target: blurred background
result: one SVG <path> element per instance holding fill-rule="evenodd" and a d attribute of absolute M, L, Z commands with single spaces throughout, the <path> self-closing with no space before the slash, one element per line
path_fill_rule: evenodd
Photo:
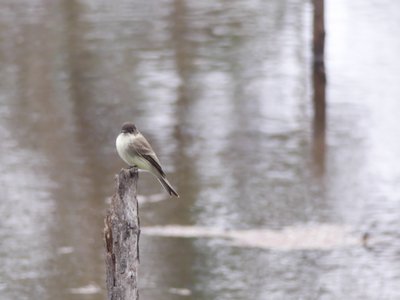
<path fill-rule="evenodd" d="M 312 3 L 308 0 L 187 1 L 183 0 L 118 1 L 82 0 L 0 0 L 0 300 L 46 300 L 105 299 L 105 272 L 103 240 L 103 221 L 109 198 L 114 193 L 114 175 L 125 165 L 116 154 L 115 139 L 123 122 L 132 120 L 151 142 L 180 198 L 169 199 L 156 180 L 148 174 L 141 174 L 138 187 L 141 198 L 160 201 L 143 201 L 139 210 L 144 233 L 141 237 L 140 296 L 145 300 L 212 299 L 400 299 L 400 159 L 400 83 L 400 1 L 331 0 L 325 3 L 326 31 L 327 125 L 314 123 L 312 65 Z M 190 230 L 191 238 L 179 237 L 186 230 Z M 238 239 L 228 239 L 225 233 L 234 234 Z M 217 232 L 212 238 L 205 238 L 208 232 Z M 160 226 L 146 234 L 146 228 Z"/>

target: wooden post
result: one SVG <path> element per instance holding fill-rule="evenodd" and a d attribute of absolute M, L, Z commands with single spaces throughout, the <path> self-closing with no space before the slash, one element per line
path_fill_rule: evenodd
<path fill-rule="evenodd" d="M 136 300 L 139 298 L 138 293 L 137 279 L 139 260 L 139 244 L 140 226 L 138 213 L 137 188 L 138 173 L 137 169 L 122 169 L 116 177 L 116 191 L 112 198 L 112 202 L 105 219 L 104 237 L 106 250 L 106 282 L 108 294 L 108 300 Z"/>

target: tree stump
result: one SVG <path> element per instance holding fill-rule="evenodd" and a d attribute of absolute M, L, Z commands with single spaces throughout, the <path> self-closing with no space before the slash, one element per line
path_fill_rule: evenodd
<path fill-rule="evenodd" d="M 140 226 L 138 212 L 137 190 L 138 172 L 136 168 L 130 169 L 122 169 L 116 177 L 116 190 L 105 219 L 104 237 L 106 250 L 106 280 L 108 300 L 135 300 L 139 298 L 138 293 L 137 279 L 139 260 L 139 244 Z"/>

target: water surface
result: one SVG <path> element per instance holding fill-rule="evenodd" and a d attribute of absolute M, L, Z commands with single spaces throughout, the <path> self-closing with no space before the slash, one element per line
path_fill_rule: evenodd
<path fill-rule="evenodd" d="M 117 157 L 114 142 L 121 123 L 132 120 L 151 142 L 182 198 L 165 201 L 143 202 L 140 210 L 142 226 L 151 228 L 192 230 L 189 236 L 182 231 L 142 235 L 141 244 L 140 294 L 146 300 L 205 299 L 400 299 L 399 233 L 400 185 L 400 143 L 399 94 L 400 10 L 398 2 L 327 1 L 327 88 L 328 116 L 323 151 L 317 157 L 314 150 L 310 45 L 312 8 L 308 0 L 269 1 L 120 1 L 116 3 L 86 0 L 24 1 L 1 0 L 0 25 L 0 265 L 0 299 L 105 299 L 102 230 L 108 197 L 113 193 L 114 175 L 125 164 Z M 167 199 L 158 183 L 149 174 L 140 174 L 139 194 Z M 368 232 L 367 247 L 363 247 L 361 237 Z"/>

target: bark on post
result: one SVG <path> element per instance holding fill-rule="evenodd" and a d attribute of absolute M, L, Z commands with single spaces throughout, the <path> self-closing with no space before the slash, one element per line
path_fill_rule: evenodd
<path fill-rule="evenodd" d="M 106 250 L 106 282 L 108 294 L 108 300 L 135 300 L 139 298 L 138 294 L 137 277 L 139 261 L 139 244 L 140 226 L 138 212 L 138 202 L 136 196 L 138 173 L 137 169 L 123 169 L 116 177 L 116 191 L 112 198 L 112 202 L 105 219 L 104 237 Z"/>

